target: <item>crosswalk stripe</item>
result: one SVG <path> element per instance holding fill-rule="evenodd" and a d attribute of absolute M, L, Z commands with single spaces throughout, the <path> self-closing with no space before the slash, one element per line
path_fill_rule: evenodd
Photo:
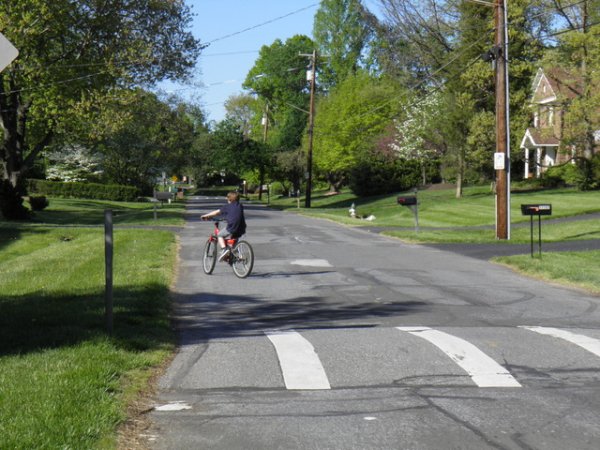
<path fill-rule="evenodd" d="M 520 326 L 519 328 L 527 329 L 536 332 L 540 334 L 547 335 L 565 340 L 581 347 L 597 356 L 600 356 L 600 340 L 592 338 L 560 329 L 550 327 L 532 326 Z"/>
<path fill-rule="evenodd" d="M 265 333 L 275 348 L 280 364 L 285 384 L 288 390 L 322 390 L 331 389 L 329 381 L 319 358 L 310 342 L 293 330 L 285 331 L 273 330 L 275 331 L 265 331 Z"/>
<path fill-rule="evenodd" d="M 474 383 L 480 387 L 521 387 L 520 383 L 503 367 L 472 344 L 462 339 L 444 332 L 425 327 L 397 327 L 397 329 L 406 332 L 424 339 L 436 346 L 454 361 L 458 365 L 470 375 Z"/>

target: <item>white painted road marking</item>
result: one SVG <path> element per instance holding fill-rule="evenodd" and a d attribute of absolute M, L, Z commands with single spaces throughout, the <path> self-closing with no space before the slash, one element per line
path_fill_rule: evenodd
<path fill-rule="evenodd" d="M 319 358 L 310 342 L 294 331 L 264 331 L 274 346 L 279 360 L 285 384 L 288 390 L 320 390 L 331 389 L 329 381 Z"/>
<path fill-rule="evenodd" d="M 470 375 L 474 383 L 481 387 L 521 387 L 520 383 L 517 382 L 507 370 L 472 344 L 464 340 L 452 335 L 426 327 L 396 327 L 400 330 L 425 339 L 440 349 Z"/>
<path fill-rule="evenodd" d="M 600 356 L 600 340 L 592 338 L 582 335 L 573 333 L 569 331 L 549 327 L 531 326 L 520 326 L 519 328 L 527 329 L 536 332 L 540 334 L 547 335 L 565 340 L 581 347 L 597 356 Z"/>
<path fill-rule="evenodd" d="M 305 266 L 320 267 L 333 267 L 327 260 L 321 259 L 299 259 L 301 260 L 296 260 L 290 261 L 290 264 L 295 265 Z"/>
<path fill-rule="evenodd" d="M 155 409 L 157 411 L 176 411 L 187 410 L 192 409 L 190 405 L 182 401 L 176 401 L 164 405 L 156 406 Z"/>

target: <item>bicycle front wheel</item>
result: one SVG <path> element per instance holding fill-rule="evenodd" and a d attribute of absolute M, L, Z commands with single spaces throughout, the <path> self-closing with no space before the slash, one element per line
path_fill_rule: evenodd
<path fill-rule="evenodd" d="M 214 270 L 217 259 L 217 250 L 218 246 L 216 240 L 209 239 L 206 243 L 204 248 L 203 255 L 203 269 L 206 274 L 211 274 Z"/>
<path fill-rule="evenodd" d="M 254 254 L 251 245 L 245 241 L 240 241 L 232 248 L 232 268 L 236 276 L 240 278 L 245 278 L 249 276 L 253 268 L 254 260 Z"/>

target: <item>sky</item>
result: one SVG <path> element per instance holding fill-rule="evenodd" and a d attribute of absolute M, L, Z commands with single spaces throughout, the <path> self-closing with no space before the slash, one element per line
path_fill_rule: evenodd
<path fill-rule="evenodd" d="M 297 34 L 303 34 L 312 38 L 314 16 L 319 6 L 319 1 L 315 0 L 185 0 L 195 16 L 191 30 L 194 36 L 209 46 L 202 51 L 194 71 L 193 86 L 168 83 L 161 83 L 158 87 L 168 92 L 176 93 L 185 99 L 199 103 L 207 114 L 208 120 L 221 121 L 225 115 L 224 103 L 231 95 L 243 93 L 242 83 L 258 57 L 260 48 L 264 45 L 270 45 L 277 39 L 285 40 Z M 305 53 L 311 53 L 313 49 L 308 47 Z"/>
<path fill-rule="evenodd" d="M 312 37 L 313 19 L 320 3 L 315 0 L 186 0 L 195 16 L 191 31 L 203 44 L 210 43 L 201 53 L 194 72 L 193 86 L 168 83 L 162 83 L 159 87 L 169 92 L 175 92 L 184 98 L 198 102 L 207 114 L 208 120 L 221 121 L 225 115 L 224 102 L 232 95 L 242 93 L 242 83 L 258 57 L 260 48 L 264 45 L 270 45 L 278 38 L 283 41 L 297 34 L 302 34 Z M 305 52 L 309 53 L 313 50 L 307 48 Z"/>

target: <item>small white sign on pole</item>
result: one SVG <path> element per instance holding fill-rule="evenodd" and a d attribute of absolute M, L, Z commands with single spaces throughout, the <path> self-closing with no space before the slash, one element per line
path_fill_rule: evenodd
<path fill-rule="evenodd" d="M 0 32 L 0 72 L 5 68 L 17 57 L 19 53 L 17 49 L 13 46 L 11 42 L 6 39 Z"/>

